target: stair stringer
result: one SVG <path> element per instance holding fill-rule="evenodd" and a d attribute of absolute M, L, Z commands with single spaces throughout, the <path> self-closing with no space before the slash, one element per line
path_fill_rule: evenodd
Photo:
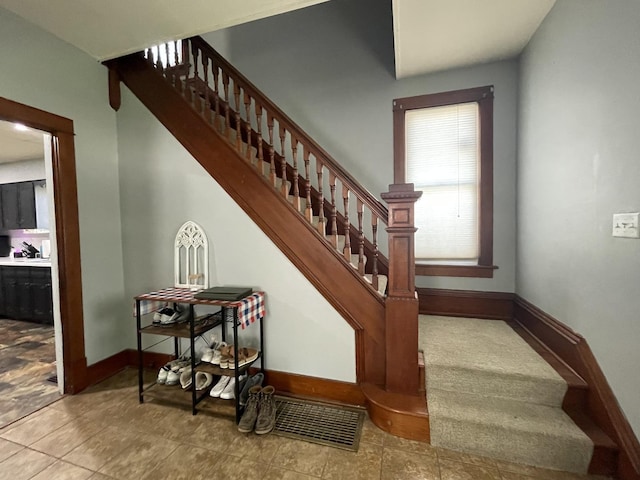
<path fill-rule="evenodd" d="M 383 386 L 385 381 L 385 300 L 372 289 L 356 270 L 347 265 L 336 250 L 320 238 L 312 226 L 246 161 L 234 150 L 232 146 L 189 105 L 141 55 L 135 54 L 105 62 L 106 66 L 117 73 L 119 78 L 131 91 L 221 186 L 340 314 L 355 331 L 356 343 L 356 381 Z"/>

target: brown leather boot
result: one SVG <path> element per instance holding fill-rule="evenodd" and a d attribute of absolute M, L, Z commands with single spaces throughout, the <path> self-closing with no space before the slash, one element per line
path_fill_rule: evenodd
<path fill-rule="evenodd" d="M 274 386 L 266 386 L 261 390 L 260 397 L 259 411 L 255 427 L 255 433 L 260 435 L 262 434 L 266 434 L 272 431 L 275 426 L 276 414 L 276 408 L 274 396 L 275 390 Z"/>
<path fill-rule="evenodd" d="M 262 386 L 255 386 L 249 389 L 249 394 L 245 409 L 238 425 L 238 431 L 242 433 L 248 433 L 253 431 L 257 418 L 258 418 L 259 406 L 261 402 L 261 396 Z"/>

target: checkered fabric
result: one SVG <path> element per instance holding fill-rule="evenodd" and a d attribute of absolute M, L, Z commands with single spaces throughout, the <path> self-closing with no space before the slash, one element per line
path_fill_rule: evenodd
<path fill-rule="evenodd" d="M 186 288 L 170 287 L 163 289 L 143 294 L 134 298 L 140 301 L 140 315 L 148 314 L 156 311 L 162 308 L 168 303 L 174 303 L 212 305 L 238 309 L 238 321 L 243 329 L 266 315 L 265 300 L 265 292 L 256 292 L 240 300 L 233 301 L 211 300 L 197 299 L 193 297 L 197 292 Z M 136 317 L 136 306 L 134 302 L 133 316 Z"/>

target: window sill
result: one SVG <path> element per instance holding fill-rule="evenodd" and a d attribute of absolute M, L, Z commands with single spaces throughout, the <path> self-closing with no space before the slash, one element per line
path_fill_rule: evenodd
<path fill-rule="evenodd" d="M 495 266 L 447 264 L 416 264 L 415 269 L 415 274 L 423 276 L 436 276 L 459 277 L 493 278 L 494 272 L 499 267 Z"/>

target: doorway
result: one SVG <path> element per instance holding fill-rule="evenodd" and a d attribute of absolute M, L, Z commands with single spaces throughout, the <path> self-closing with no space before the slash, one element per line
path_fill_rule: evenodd
<path fill-rule="evenodd" d="M 85 354 L 79 234 L 73 122 L 69 119 L 0 97 L 0 120 L 19 123 L 28 127 L 50 134 L 51 174 L 55 220 L 51 226 L 52 243 L 56 243 L 57 259 L 58 306 L 54 305 L 54 309 L 59 311 L 59 336 L 58 361 L 62 356 L 61 369 L 63 378 L 58 377 L 63 393 L 73 394 L 83 390 L 87 385 L 87 364 Z"/>

